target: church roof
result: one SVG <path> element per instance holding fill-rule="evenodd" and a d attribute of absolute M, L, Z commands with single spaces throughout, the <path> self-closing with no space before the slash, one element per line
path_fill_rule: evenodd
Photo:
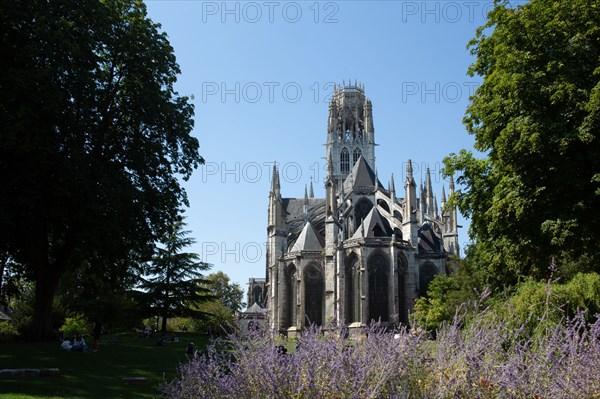
<path fill-rule="evenodd" d="M 393 231 L 387 219 L 381 216 L 375 205 L 369 213 L 365 218 L 355 233 L 352 238 L 373 237 L 379 237 L 383 236 L 388 237 L 392 235 Z"/>
<path fill-rule="evenodd" d="M 290 250 L 290 252 L 309 251 L 320 251 L 324 248 L 321 240 L 319 236 L 310 222 L 306 222 L 303 229 L 298 238 Z"/>
<path fill-rule="evenodd" d="M 282 206 L 286 225 L 289 233 L 288 242 L 291 243 L 297 239 L 303 228 L 306 220 L 310 221 L 320 237 L 324 237 L 325 231 L 325 218 L 326 214 L 325 203 L 325 199 L 319 198 L 308 198 L 307 213 L 306 218 L 304 214 L 305 198 L 282 198 Z"/>
<path fill-rule="evenodd" d="M 256 303 L 253 304 L 253 305 L 248 308 L 244 311 L 242 313 L 248 314 L 257 313 L 266 313 L 267 311 L 268 310 L 261 307 L 261 306 Z"/>
<path fill-rule="evenodd" d="M 384 186 L 379 182 L 375 173 L 363 156 L 361 155 L 354 165 L 351 172 L 343 183 L 345 192 L 350 192 L 354 190 L 361 191 L 374 191 L 377 182 L 378 187 L 382 188 Z"/>

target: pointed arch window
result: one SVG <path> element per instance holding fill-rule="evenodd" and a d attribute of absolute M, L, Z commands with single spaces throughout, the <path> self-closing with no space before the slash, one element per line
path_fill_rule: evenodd
<path fill-rule="evenodd" d="M 362 153 L 361 149 L 357 147 L 357 148 L 354 149 L 353 154 L 353 166 L 356 163 L 362 154 Z"/>
<path fill-rule="evenodd" d="M 341 163 L 341 173 L 344 174 L 348 174 L 350 169 L 350 164 L 349 166 L 350 160 L 350 155 L 348 149 L 344 147 L 341 151 L 340 157 Z"/>
<path fill-rule="evenodd" d="M 369 260 L 368 265 L 369 297 L 369 321 L 377 321 L 381 320 L 383 322 L 389 320 L 388 303 L 388 269 L 389 265 L 384 255 L 376 254 Z"/>
<path fill-rule="evenodd" d="M 360 269 L 357 257 L 353 255 L 350 260 L 346 263 L 345 278 L 345 291 L 346 299 L 345 304 L 346 308 L 345 317 L 347 323 L 351 323 L 360 321 Z"/>
<path fill-rule="evenodd" d="M 287 319 L 286 327 L 291 327 L 296 325 L 296 313 L 297 305 L 296 300 L 297 296 L 296 273 L 296 267 L 292 264 L 286 269 L 286 285 Z"/>
<path fill-rule="evenodd" d="M 315 265 L 311 265 L 306 269 L 304 274 L 305 288 L 304 296 L 305 312 L 305 325 L 308 326 L 311 324 L 319 325 L 319 326 L 323 324 L 324 291 L 324 278 L 321 269 Z"/>
<path fill-rule="evenodd" d="M 408 323 L 407 290 L 407 272 L 408 270 L 406 257 L 400 252 L 397 259 L 397 265 L 398 305 L 398 318 L 400 322 L 405 324 Z"/>

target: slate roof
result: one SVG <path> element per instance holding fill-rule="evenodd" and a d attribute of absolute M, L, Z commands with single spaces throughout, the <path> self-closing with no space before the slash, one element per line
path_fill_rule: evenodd
<path fill-rule="evenodd" d="M 358 229 L 356 231 L 352 238 L 363 238 L 363 228 L 364 230 L 364 237 L 375 237 L 374 230 L 378 225 L 381 230 L 383 236 L 389 237 L 393 234 L 393 230 L 388 220 L 381 215 L 375 205 L 371 210 L 362 222 Z"/>
<path fill-rule="evenodd" d="M 285 221 L 288 228 L 288 244 L 294 242 L 300 234 L 305 224 L 304 208 L 305 198 L 282 198 L 282 205 Z M 321 239 L 324 239 L 325 231 L 325 218 L 326 214 L 325 199 L 319 198 L 308 198 L 307 219 L 311 224 Z"/>
<path fill-rule="evenodd" d="M 291 248 L 289 252 L 308 251 L 321 251 L 323 248 L 323 240 L 318 235 L 311 223 L 307 222 L 304 227 L 295 243 Z"/>
<path fill-rule="evenodd" d="M 350 173 L 347 177 L 343 184 L 344 191 L 348 193 L 352 191 L 374 191 L 377 180 L 379 188 L 383 188 L 383 185 L 379 182 L 375 173 L 368 163 L 366 161 L 362 155 L 361 155 L 354 165 Z"/>
<path fill-rule="evenodd" d="M 267 309 L 263 308 L 259 305 L 256 303 L 253 304 L 253 305 L 248 308 L 243 312 L 241 313 L 247 314 L 262 313 L 266 313 L 267 311 Z"/>

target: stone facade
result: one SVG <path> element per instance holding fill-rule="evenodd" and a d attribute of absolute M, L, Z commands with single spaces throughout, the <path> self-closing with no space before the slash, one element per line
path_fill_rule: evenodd
<path fill-rule="evenodd" d="M 396 320 L 406 324 L 415 299 L 426 292 L 427 286 L 436 274 L 445 272 L 448 257 L 459 253 L 457 228 L 456 209 L 446 209 L 444 189 L 439 210 L 428 170 L 424 187 L 420 187 L 418 196 L 410 159 L 406 165 L 403 198 L 397 196 L 393 175 L 386 190 L 375 173 L 374 128 L 371 101 L 365 97 L 363 86 L 355 83 L 335 88 L 329 107 L 326 153 L 327 163 L 326 198 L 314 198 L 312 183 L 303 198 L 282 198 L 278 170 L 274 165 L 268 210 L 266 280 L 251 279 L 248 304 L 254 303 L 260 295 L 267 295 L 263 304 L 268 309 L 269 326 L 291 336 L 312 323 L 321 325 L 331 321 L 342 321 L 354 329 L 360 329 L 373 320 L 379 320 L 385 324 Z M 450 193 L 455 188 L 450 180 Z"/>

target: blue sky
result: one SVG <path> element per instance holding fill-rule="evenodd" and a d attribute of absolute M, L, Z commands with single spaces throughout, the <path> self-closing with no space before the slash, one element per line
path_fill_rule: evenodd
<path fill-rule="evenodd" d="M 281 168 L 283 197 L 303 197 L 305 184 L 313 177 L 316 197 L 324 197 L 323 181 L 328 99 L 335 83 L 360 80 L 373 104 L 376 147 L 376 166 L 380 180 L 386 185 L 393 172 L 397 188 L 403 185 L 405 162 L 410 158 L 417 169 L 415 180 L 424 179 L 424 169 L 429 165 L 439 201 L 442 185 L 449 186 L 440 175 L 441 161 L 449 153 L 472 147 L 474 138 L 467 134 L 461 122 L 469 97 L 481 80 L 465 75 L 473 58 L 465 47 L 493 5 L 491 1 L 311 1 L 289 2 L 270 1 L 246 2 L 147 0 L 149 17 L 161 24 L 173 47 L 182 72 L 176 87 L 180 94 L 193 96 L 196 109 L 194 134 L 201 142 L 201 154 L 207 161 L 185 185 L 192 206 L 186 211 L 188 226 L 198 243 L 191 250 L 213 265 L 212 271 L 223 271 L 245 288 L 249 277 L 264 277 L 267 210 L 272 163 L 277 160 Z M 461 217 L 460 241 L 463 248 L 469 239 L 467 235 L 468 221 Z"/>

